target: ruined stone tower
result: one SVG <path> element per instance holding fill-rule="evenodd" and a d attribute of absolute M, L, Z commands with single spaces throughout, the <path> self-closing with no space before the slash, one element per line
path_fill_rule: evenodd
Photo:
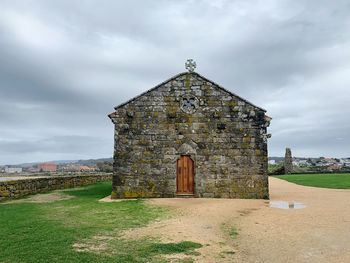
<path fill-rule="evenodd" d="M 291 150 L 290 148 L 286 148 L 284 163 L 284 170 L 285 174 L 291 174 L 293 169 L 292 161 L 292 157 Z"/>

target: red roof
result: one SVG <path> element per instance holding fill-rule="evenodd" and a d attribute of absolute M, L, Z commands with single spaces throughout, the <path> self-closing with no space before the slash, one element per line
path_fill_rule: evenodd
<path fill-rule="evenodd" d="M 335 161 L 331 158 L 324 158 L 324 160 L 329 161 Z"/>
<path fill-rule="evenodd" d="M 57 166 L 53 163 L 40 163 L 42 164 L 37 164 L 42 166 L 44 165 L 45 166 Z"/>
<path fill-rule="evenodd" d="M 340 165 L 331 165 L 333 166 L 329 166 L 328 169 L 339 169 L 340 167 Z"/>

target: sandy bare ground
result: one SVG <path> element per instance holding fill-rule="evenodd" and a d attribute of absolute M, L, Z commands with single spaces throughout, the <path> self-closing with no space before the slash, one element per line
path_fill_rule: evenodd
<path fill-rule="evenodd" d="M 306 205 L 306 209 L 294 210 L 285 210 L 263 206 L 253 213 L 246 217 L 241 222 L 242 232 L 240 236 L 240 256 L 249 262 L 350 262 L 350 190 L 327 189 L 301 186 L 278 179 L 274 178 L 270 178 L 270 186 L 271 200 L 297 201 Z"/>
<path fill-rule="evenodd" d="M 136 239 L 146 236 L 160 237 L 164 242 L 177 242 L 185 240 L 201 243 L 203 247 L 197 250 L 201 255 L 191 257 L 197 262 L 318 262 L 350 262 L 350 190 L 341 190 L 306 187 L 297 185 L 275 178 L 270 178 L 270 195 L 271 201 L 294 201 L 305 204 L 307 208 L 301 209 L 287 210 L 269 207 L 267 200 L 195 199 L 182 198 L 168 199 L 156 199 L 148 200 L 151 204 L 175 208 L 178 215 L 170 219 L 154 223 L 144 228 L 133 229 L 125 233 L 125 237 Z M 175 255 L 175 257 L 182 257 L 182 255 Z"/>
<path fill-rule="evenodd" d="M 72 198 L 74 197 L 63 193 L 62 191 L 57 190 L 50 193 L 42 194 L 36 194 L 25 199 L 13 200 L 5 201 L 0 203 L 0 205 L 4 204 L 19 203 L 44 203 L 57 201 L 62 200 L 67 200 Z"/>
<path fill-rule="evenodd" d="M 87 187 L 74 187 L 76 188 L 65 189 L 52 191 L 48 193 L 44 193 L 42 194 L 40 193 L 31 195 L 24 199 L 13 199 L 6 201 L 0 202 L 0 205 L 4 204 L 19 203 L 48 203 L 63 200 L 67 200 L 76 197 L 64 193 L 64 191 L 75 190 L 87 189 Z"/>

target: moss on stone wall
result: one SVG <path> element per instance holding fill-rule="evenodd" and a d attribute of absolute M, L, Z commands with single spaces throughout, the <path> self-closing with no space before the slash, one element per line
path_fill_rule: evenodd
<path fill-rule="evenodd" d="M 29 178 L 17 180 L 7 181 L 0 182 L 0 198 L 18 198 L 29 194 L 33 194 L 45 191 L 68 188 L 77 186 L 90 184 L 98 182 L 108 181 L 112 179 L 112 174 L 97 174 L 95 175 L 90 175 L 68 176 L 53 176 L 41 178 Z"/>
<path fill-rule="evenodd" d="M 114 180 L 112 197 L 118 198 L 169 197 L 176 196 L 176 161 L 182 154 L 188 154 L 195 162 L 195 197 L 254 198 L 268 198 L 267 169 L 267 146 L 264 136 L 267 127 L 261 117 L 265 113 L 259 108 L 255 107 L 238 97 L 225 91 L 194 73 L 185 73 L 117 109 L 115 116 L 111 118 L 115 124 L 115 147 Z M 196 107 L 192 112 L 187 112 L 181 108 L 181 98 L 192 98 L 197 102 Z M 183 145 L 191 146 L 191 152 L 181 152 Z M 152 182 L 153 186 L 149 186 L 148 182 Z M 124 129 L 129 126 L 129 130 Z"/>

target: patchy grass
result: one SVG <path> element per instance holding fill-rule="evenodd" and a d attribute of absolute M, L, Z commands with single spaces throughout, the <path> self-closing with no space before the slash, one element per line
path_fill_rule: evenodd
<path fill-rule="evenodd" d="M 161 243 L 158 239 L 150 237 L 136 240 L 130 240 L 123 238 L 111 238 L 111 236 L 103 236 L 105 237 L 90 240 L 86 243 L 77 243 L 73 245 L 77 251 L 84 252 L 91 252 L 103 256 L 114 255 L 130 257 L 131 261 L 129 262 L 167 262 L 167 260 L 161 256 L 165 255 L 178 254 L 182 253 L 185 255 L 200 255 L 200 253 L 194 250 L 203 246 L 198 243 L 188 241 L 184 241 L 176 243 Z"/>
<path fill-rule="evenodd" d="M 227 256 L 231 256 L 235 254 L 237 252 L 233 251 L 223 251 L 219 253 L 219 257 L 222 258 L 226 258 Z"/>
<path fill-rule="evenodd" d="M 236 253 L 235 251 L 224 251 L 220 253 L 232 255 Z"/>
<path fill-rule="evenodd" d="M 34 262 L 38 263 L 43 262 L 103 262 L 165 262 L 169 261 L 162 255 L 176 253 L 184 253 L 192 251 L 202 245 L 196 243 L 186 242 L 163 244 L 158 240 L 127 240 L 122 237 L 123 231 L 131 228 L 144 226 L 153 221 L 165 217 L 168 213 L 166 209 L 148 205 L 141 200 L 105 203 L 98 202 L 98 200 L 110 194 L 111 190 L 111 182 L 100 183 L 78 190 L 68 190 L 64 192 L 76 197 L 68 200 L 57 201 L 50 203 L 16 203 L 0 205 L 0 255 L 0 262 Z"/>
<path fill-rule="evenodd" d="M 229 232 L 229 235 L 234 238 L 236 238 L 238 235 L 238 230 L 237 232 L 236 228 L 232 227 L 231 228 Z"/>
<path fill-rule="evenodd" d="M 223 232 L 228 234 L 231 238 L 237 238 L 238 234 L 239 235 L 238 231 L 236 227 L 229 223 L 222 223 L 221 228 Z M 225 244 L 224 242 L 223 244 Z"/>
<path fill-rule="evenodd" d="M 327 188 L 344 189 L 350 189 L 350 173 L 346 173 L 342 174 L 309 174 L 287 175 L 282 175 L 277 177 L 277 178 L 286 180 L 287 181 L 301 185 L 308 186 Z"/>
<path fill-rule="evenodd" d="M 202 245 L 198 243 L 187 241 L 181 241 L 183 242 L 175 243 L 167 243 L 161 244 L 157 243 L 149 245 L 149 251 L 154 253 L 161 254 L 175 254 L 188 252 L 198 248 L 202 248 Z"/>

